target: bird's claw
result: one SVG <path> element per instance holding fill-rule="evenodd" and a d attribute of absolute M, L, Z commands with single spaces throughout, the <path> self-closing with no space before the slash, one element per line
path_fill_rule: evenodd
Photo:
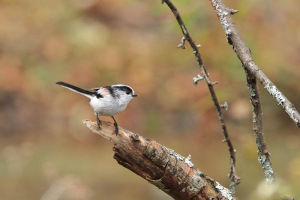
<path fill-rule="evenodd" d="M 98 117 L 97 118 L 97 122 L 99 130 L 102 123 Z"/>
<path fill-rule="evenodd" d="M 118 125 L 115 123 L 114 122 L 116 137 L 118 135 L 119 129 Z"/>

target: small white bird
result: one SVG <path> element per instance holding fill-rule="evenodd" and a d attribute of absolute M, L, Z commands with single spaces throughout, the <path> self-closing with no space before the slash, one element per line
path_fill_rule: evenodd
<path fill-rule="evenodd" d="M 91 99 L 90 104 L 94 111 L 97 118 L 98 127 L 100 128 L 101 122 L 98 116 L 110 116 L 114 119 L 115 132 L 117 136 L 119 128 L 114 116 L 124 111 L 128 104 L 133 98 L 137 96 L 133 89 L 129 86 L 120 84 L 118 85 L 114 85 L 96 88 L 93 88 L 89 90 L 83 89 L 64 82 L 57 82 L 55 83 L 70 90 L 83 95 Z"/>

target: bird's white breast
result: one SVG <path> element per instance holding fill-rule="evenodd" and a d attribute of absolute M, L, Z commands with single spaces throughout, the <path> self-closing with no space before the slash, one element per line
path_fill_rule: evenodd
<path fill-rule="evenodd" d="M 94 110 L 94 112 L 100 114 L 98 115 L 107 116 L 113 116 L 118 114 L 125 110 L 125 109 L 127 106 L 128 102 L 122 102 L 122 101 L 111 98 L 102 98 L 92 97 L 90 103 L 91 106 Z"/>

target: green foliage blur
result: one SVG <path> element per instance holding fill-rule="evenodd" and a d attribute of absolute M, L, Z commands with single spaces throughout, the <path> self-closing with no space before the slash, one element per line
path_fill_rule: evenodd
<path fill-rule="evenodd" d="M 117 84 L 127 84 L 133 87 L 138 95 L 123 113 L 116 116 L 119 125 L 173 149 L 185 157 L 191 154 L 194 165 L 225 186 L 229 187 L 229 155 L 226 144 L 222 143 L 223 137 L 214 106 L 205 83 L 201 82 L 195 87 L 192 81 L 200 72 L 190 47 L 184 50 L 178 48 L 182 35 L 174 16 L 166 5 L 161 5 L 161 1 L 113 0 L 74 0 L 70 1 L 26 0 L 0 0 L 0 199 L 7 200 L 59 199 L 70 200 L 133 200 L 172 199 L 165 194 L 136 175 L 120 166 L 113 158 L 112 144 L 88 130 L 82 123 L 83 118 L 96 120 L 87 98 L 55 85 L 55 81 L 64 81 L 85 88 Z M 277 194 L 300 198 L 300 135 L 299 130 L 285 112 L 260 85 L 264 118 L 264 130 L 277 181 L 274 188 L 264 189 L 264 176 L 257 159 L 255 140 L 253 136 L 251 107 L 243 69 L 231 46 L 227 44 L 224 32 L 209 1 L 184 1 L 174 0 L 194 40 L 203 47 L 199 49 L 212 81 L 220 82 L 215 88 L 220 102 L 228 102 L 229 110 L 225 112 L 226 121 L 233 144 L 237 151 L 237 173 L 243 179 L 237 189 L 237 196 L 241 199 L 274 199 Z M 251 49 L 254 61 L 300 111 L 300 69 L 300 28 L 299 1 L 293 0 L 289 1 L 227 0 L 228 6 L 240 11 L 233 18 L 242 37 Z M 112 121 L 109 117 L 102 117 L 103 120 Z"/>

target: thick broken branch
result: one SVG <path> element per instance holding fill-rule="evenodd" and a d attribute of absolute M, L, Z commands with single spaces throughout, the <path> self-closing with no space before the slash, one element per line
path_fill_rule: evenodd
<path fill-rule="evenodd" d="M 227 143 L 230 155 L 230 172 L 228 176 L 229 176 L 230 180 L 230 189 L 234 194 L 235 192 L 235 186 L 240 183 L 240 177 L 237 176 L 235 168 L 236 159 L 235 156 L 235 150 L 231 142 L 225 122 L 222 112 L 221 106 L 217 98 L 217 96 L 214 90 L 214 86 L 216 82 L 212 83 L 207 72 L 202 60 L 200 53 L 198 49 L 202 46 L 200 45 L 196 45 L 194 41 L 190 35 L 179 13 L 179 12 L 175 6 L 171 1 L 172 0 L 162 0 L 162 3 L 166 3 L 173 13 L 181 29 L 184 36 L 182 39 L 181 43 L 178 47 L 185 49 L 185 44 L 184 46 L 185 41 L 188 41 L 192 49 L 195 56 L 197 62 L 201 70 L 202 74 L 202 76 L 198 76 L 198 78 L 194 78 L 194 82 L 196 85 L 199 80 L 203 80 L 206 82 L 211 95 L 211 97 L 215 105 L 220 123 L 221 123 L 222 130 L 225 138 L 224 141 Z"/>
<path fill-rule="evenodd" d="M 252 105 L 253 119 L 253 128 L 257 147 L 258 151 L 258 160 L 261 165 L 264 172 L 265 179 L 267 184 L 269 184 L 274 183 L 275 179 L 274 177 L 274 173 L 271 162 L 270 158 L 270 154 L 268 150 L 263 131 L 262 113 L 260 97 L 259 90 L 256 79 L 253 75 L 246 70 L 245 69 L 247 80 L 247 85 L 249 90 L 250 96 L 250 100 Z"/>
<path fill-rule="evenodd" d="M 222 186 L 216 181 L 207 176 L 194 166 L 191 161 L 190 156 L 185 158 L 174 151 L 152 140 L 148 140 L 137 134 L 124 129 L 120 127 L 119 134 L 115 135 L 113 123 L 103 122 L 99 130 L 97 123 L 89 120 L 83 120 L 84 124 L 93 132 L 98 134 L 114 144 L 114 157 L 119 164 L 140 176 L 175 199 L 190 199 L 197 200 L 212 199 L 235 200 L 236 198 L 228 189 Z"/>
<path fill-rule="evenodd" d="M 227 39 L 228 43 L 233 46 L 233 48 L 243 65 L 247 70 L 249 72 L 259 81 L 270 94 L 271 96 L 275 98 L 279 105 L 283 107 L 288 114 L 298 127 L 300 127 L 300 116 L 299 112 L 295 109 L 294 105 L 284 96 L 270 80 L 261 70 L 254 62 L 252 58 L 250 49 L 249 49 L 241 38 L 231 17 L 232 10 L 227 7 L 222 0 L 210 0 L 213 7 L 216 12 L 222 26 L 225 32 Z"/>

